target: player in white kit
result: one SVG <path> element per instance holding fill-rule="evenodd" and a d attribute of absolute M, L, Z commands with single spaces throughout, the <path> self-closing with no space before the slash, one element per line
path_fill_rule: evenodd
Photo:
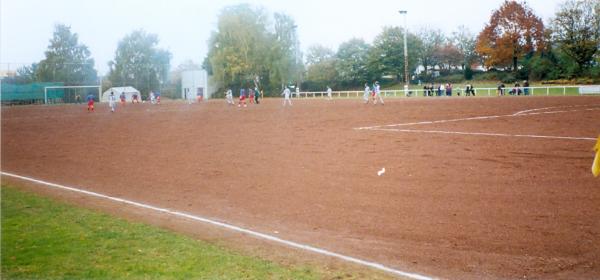
<path fill-rule="evenodd" d="M 367 104 L 369 103 L 370 95 L 370 88 L 368 84 L 369 83 L 365 83 L 365 87 L 363 97 L 364 103 Z"/>
<path fill-rule="evenodd" d="M 286 104 L 286 100 L 288 102 L 290 106 L 292 106 L 291 97 L 290 99 L 291 92 L 288 87 L 285 87 L 285 88 L 282 94 L 280 94 L 284 96 L 283 106 L 287 105 Z"/>
<path fill-rule="evenodd" d="M 374 85 L 374 90 L 375 94 L 374 101 L 374 105 L 377 104 L 377 100 L 379 100 L 380 101 L 382 105 L 384 105 L 384 101 L 381 95 L 380 90 L 380 86 L 377 80 Z"/>
<path fill-rule="evenodd" d="M 226 100 L 229 106 L 230 105 L 235 105 L 233 99 L 233 94 L 231 89 L 228 89 L 226 93 Z"/>

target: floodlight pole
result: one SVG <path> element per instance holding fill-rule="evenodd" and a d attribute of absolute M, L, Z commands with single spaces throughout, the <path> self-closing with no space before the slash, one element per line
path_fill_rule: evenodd
<path fill-rule="evenodd" d="M 405 92 L 405 96 L 407 96 L 408 92 L 407 93 L 409 83 L 408 76 L 408 61 L 407 40 L 407 11 L 405 10 L 400 10 L 399 13 L 403 15 L 404 15 L 404 62 L 404 77 L 405 87 L 404 85 Z"/>

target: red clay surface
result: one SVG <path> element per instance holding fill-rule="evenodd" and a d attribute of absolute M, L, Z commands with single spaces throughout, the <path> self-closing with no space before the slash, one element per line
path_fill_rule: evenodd
<path fill-rule="evenodd" d="M 79 186 L 92 191 L 207 217 L 299 242 L 384 264 L 397 269 L 441 278 L 468 279 L 536 278 L 551 279 L 600 278 L 600 179 L 591 175 L 594 141 L 394 132 L 353 129 L 358 127 L 483 116 L 512 114 L 524 110 L 551 107 L 542 111 L 563 110 L 567 112 L 403 127 L 413 129 L 597 138 L 600 133 L 600 97 L 521 97 L 388 99 L 385 106 L 364 105 L 358 100 L 296 100 L 293 107 L 281 107 L 281 100 L 271 100 L 245 108 L 227 107 L 221 99 L 202 104 L 173 103 L 128 105 L 111 114 L 105 105 L 99 105 L 95 113 L 87 113 L 84 105 L 2 107 L 2 170 L 66 185 Z M 383 167 L 387 170 L 382 177 L 375 173 Z"/>

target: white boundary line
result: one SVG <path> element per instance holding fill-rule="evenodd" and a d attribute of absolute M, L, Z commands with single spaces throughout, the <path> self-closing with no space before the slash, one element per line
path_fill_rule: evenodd
<path fill-rule="evenodd" d="M 369 130 L 382 131 L 404 132 L 421 133 L 427 133 L 448 134 L 467 135 L 488 136 L 511 137 L 537 138 L 551 139 L 566 140 L 586 140 L 595 141 L 597 138 L 581 137 L 576 137 L 556 136 L 534 135 L 514 134 L 494 133 L 472 132 L 445 131 L 437 130 L 420 130 L 406 129 L 384 128 L 373 128 Z"/>
<path fill-rule="evenodd" d="M 314 253 L 340 259 L 346 261 L 376 269 L 397 275 L 413 279 L 422 280 L 429 280 L 436 279 L 430 277 L 414 273 L 403 271 L 388 267 L 379 263 L 363 260 L 308 245 L 301 244 L 296 242 L 290 241 L 274 236 L 254 231 L 233 225 L 178 211 L 153 206 L 146 204 L 107 195 L 72 187 L 62 185 L 2 171 L 0 171 L 0 174 L 11 177 L 64 190 L 71 191 L 109 200 L 119 202 L 154 211 L 171 215 L 190 219 L 234 231 L 250 235 L 257 238 L 267 240 Z"/>

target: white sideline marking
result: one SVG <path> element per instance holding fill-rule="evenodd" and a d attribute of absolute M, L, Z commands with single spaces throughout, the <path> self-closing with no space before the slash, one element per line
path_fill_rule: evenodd
<path fill-rule="evenodd" d="M 581 137 L 576 137 L 556 136 L 534 135 L 514 134 L 494 133 L 472 132 L 445 131 L 437 130 L 418 130 L 406 129 L 384 128 L 374 128 L 370 130 L 385 131 L 401 132 L 424 133 L 451 134 L 466 135 L 489 136 L 512 137 L 538 138 L 552 139 L 569 140 L 586 140 L 595 141 L 597 138 Z"/>
<path fill-rule="evenodd" d="M 146 209 L 194 220 L 246 234 L 259 238 L 282 244 L 292 247 L 335 258 L 376 269 L 408 278 L 422 280 L 429 280 L 436 279 L 430 277 L 414 273 L 406 272 L 385 266 L 385 265 L 348 256 L 323 249 L 290 241 L 274 236 L 254 231 L 233 225 L 182 212 L 167 209 L 153 206 L 146 204 L 106 195 L 81 189 L 48 182 L 7 172 L 0 171 L 2 175 L 16 178 L 56 188 L 85 194 L 91 196 L 102 198 L 135 206 Z"/>

